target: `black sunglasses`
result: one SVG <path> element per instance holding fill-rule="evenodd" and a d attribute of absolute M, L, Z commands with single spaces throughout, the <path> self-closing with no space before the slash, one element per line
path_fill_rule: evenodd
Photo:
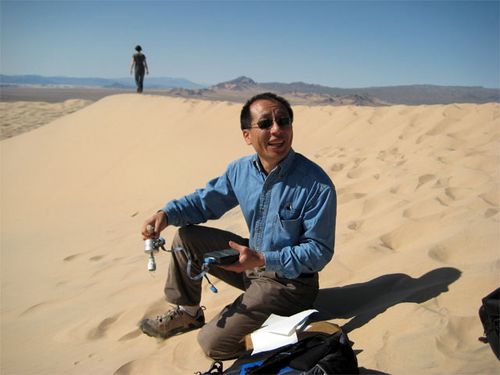
<path fill-rule="evenodd" d="M 271 128 L 274 122 L 281 128 L 287 127 L 291 125 L 292 123 L 291 119 L 288 117 L 279 117 L 274 120 L 271 118 L 262 119 L 257 122 L 257 126 L 251 126 L 251 128 L 258 128 L 262 130 L 265 130 Z"/>

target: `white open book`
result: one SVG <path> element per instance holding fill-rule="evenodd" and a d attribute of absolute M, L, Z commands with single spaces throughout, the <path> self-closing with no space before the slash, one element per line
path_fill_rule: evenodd
<path fill-rule="evenodd" d="M 298 342 L 297 333 L 303 326 L 309 316 L 318 311 L 314 309 L 310 309 L 296 314 L 292 316 L 287 317 L 271 314 L 267 320 L 263 323 L 262 327 L 252 333 L 251 338 L 253 346 L 253 354 L 274 349 L 280 347 Z"/>

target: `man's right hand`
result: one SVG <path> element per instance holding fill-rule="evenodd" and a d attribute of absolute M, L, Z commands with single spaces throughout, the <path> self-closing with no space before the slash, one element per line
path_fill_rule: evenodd
<path fill-rule="evenodd" d="M 144 240 L 148 238 L 159 238 L 160 232 L 168 226 L 168 222 L 166 213 L 162 211 L 159 211 L 145 221 L 141 229 L 141 233 Z M 150 225 L 154 228 L 154 232 L 151 234 L 146 228 Z"/>

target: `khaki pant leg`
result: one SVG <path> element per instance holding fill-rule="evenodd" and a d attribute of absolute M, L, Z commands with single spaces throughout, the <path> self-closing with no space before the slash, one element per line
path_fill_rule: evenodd
<path fill-rule="evenodd" d="M 237 357 L 245 350 L 244 341 L 244 336 L 259 328 L 271 313 L 284 316 L 290 316 L 301 311 L 311 308 L 318 292 L 318 274 L 310 277 L 291 280 L 276 277 L 274 273 L 268 272 L 248 273 L 250 284 L 246 292 L 239 296 L 232 304 L 228 305 L 213 319 L 202 328 L 198 335 L 198 341 L 207 356 L 219 360 L 231 359 Z"/>
<path fill-rule="evenodd" d="M 243 245 L 248 244 L 248 240 L 229 232 L 214 228 L 195 225 L 191 225 L 179 228 L 173 240 L 172 249 L 181 247 L 188 251 L 192 259 L 191 274 L 196 276 L 200 271 L 204 253 L 212 251 L 221 250 L 229 248 L 228 243 L 230 240 Z M 201 287 L 202 279 L 198 280 L 192 280 L 187 274 L 187 257 L 183 251 L 174 251 L 172 255 L 164 291 L 166 299 L 169 303 L 180 305 L 199 305 L 201 298 Z M 246 275 L 223 270 L 215 266 L 211 266 L 209 273 L 226 282 L 231 285 L 244 290 L 245 286 L 244 280 Z"/>

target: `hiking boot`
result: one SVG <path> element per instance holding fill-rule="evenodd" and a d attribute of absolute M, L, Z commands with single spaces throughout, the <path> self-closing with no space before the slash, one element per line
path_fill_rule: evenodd
<path fill-rule="evenodd" d="M 205 323 L 203 308 L 200 309 L 195 317 L 188 314 L 177 306 L 163 315 L 157 316 L 155 320 L 147 318 L 141 321 L 140 326 L 140 330 L 147 335 L 152 337 L 156 337 L 164 339 L 173 336 L 177 334 L 187 332 L 202 327 Z"/>

